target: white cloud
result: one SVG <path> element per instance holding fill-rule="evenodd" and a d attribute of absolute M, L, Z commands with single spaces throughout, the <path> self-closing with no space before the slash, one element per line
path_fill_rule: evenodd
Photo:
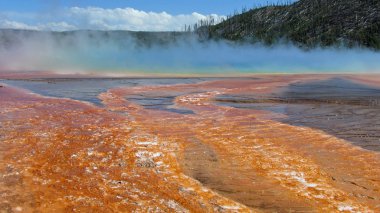
<path fill-rule="evenodd" d="M 59 31 L 63 31 L 74 30 L 78 28 L 75 26 L 62 21 L 63 22 L 51 22 L 44 24 L 39 24 L 37 28 L 41 30 L 46 30 Z"/>
<path fill-rule="evenodd" d="M 54 17 L 54 21 L 41 22 L 37 20 L 32 23 L 36 24 L 26 24 L 21 21 L 8 19 L 0 20 L 0 28 L 32 29 L 39 30 L 47 30 L 62 31 L 80 29 L 105 30 L 122 30 L 145 31 L 164 31 L 181 30 L 186 25 L 191 25 L 201 20 L 212 16 L 216 21 L 226 17 L 214 14 L 206 15 L 198 13 L 172 15 L 165 12 L 149 12 L 138 10 L 131 8 L 123 8 L 107 9 L 96 7 L 88 7 L 84 8 L 76 7 L 66 9 L 62 12 L 57 14 L 57 17 Z"/>
<path fill-rule="evenodd" d="M 0 20 L 0 28 L 13 29 L 23 29 L 36 30 L 39 29 L 35 26 L 31 26 L 21 22 L 6 20 L 5 18 L 4 20 Z"/>
<path fill-rule="evenodd" d="M 49 22 L 45 24 L 29 25 L 21 22 L 6 20 L 0 20 L 0 28 L 7 29 L 18 29 L 37 30 L 42 30 L 61 31 L 74 30 L 78 28 L 65 22 Z"/>

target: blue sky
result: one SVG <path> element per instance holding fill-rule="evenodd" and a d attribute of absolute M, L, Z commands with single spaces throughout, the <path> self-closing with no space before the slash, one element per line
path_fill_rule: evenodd
<path fill-rule="evenodd" d="M 184 24 L 192 24 L 213 14 L 216 19 L 220 19 L 236 10 L 240 11 L 244 7 L 251 8 L 257 6 L 262 6 L 269 3 L 284 2 L 288 0 L 184 0 L 0 0 L 0 28 L 16 28 L 42 30 L 53 30 L 60 31 L 80 29 L 123 30 L 146 30 L 150 31 L 179 30 Z"/>
<path fill-rule="evenodd" d="M 158 12 L 166 11 L 167 12 L 174 15 L 196 12 L 204 14 L 215 13 L 215 14 L 226 15 L 233 12 L 235 9 L 240 10 L 243 6 L 252 7 L 258 5 L 265 5 L 268 3 L 287 2 L 284 0 L 0 0 L 0 11 L 29 12 L 34 12 L 43 11 L 47 9 L 55 9 L 63 7 L 86 7 L 91 6 L 105 8 L 120 8 L 131 7 L 140 10 Z"/>

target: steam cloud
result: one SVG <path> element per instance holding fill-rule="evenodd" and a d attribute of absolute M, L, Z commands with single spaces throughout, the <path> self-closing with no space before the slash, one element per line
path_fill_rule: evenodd
<path fill-rule="evenodd" d="M 74 73 L 81 72 L 119 73 L 127 74 L 131 73 L 152 74 L 203 74 L 207 75 L 222 74 L 228 74 L 237 75 L 247 73 L 319 73 L 328 72 L 332 73 L 347 72 L 380 72 L 380 53 L 362 49 L 317 49 L 309 51 L 302 50 L 290 45 L 279 45 L 270 48 L 257 44 L 236 44 L 225 41 L 199 41 L 195 35 L 180 33 L 160 33 L 111 31 L 43 32 L 33 31 L 0 30 L 0 71 L 42 71 L 70 72 Z"/>

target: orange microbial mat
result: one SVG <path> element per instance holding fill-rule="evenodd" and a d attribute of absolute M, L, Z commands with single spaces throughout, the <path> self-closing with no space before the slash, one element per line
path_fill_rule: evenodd
<path fill-rule="evenodd" d="M 58 85 L 69 84 L 85 85 L 90 79 L 76 79 L 64 78 L 1 80 L 0 90 L 0 212 L 249 212 L 380 212 L 380 101 L 380 76 L 330 75 L 259 75 L 254 77 L 187 80 L 170 79 L 170 84 L 160 78 L 154 83 L 141 83 L 141 79 L 129 80 L 128 85 L 107 83 L 107 87 L 101 85 L 107 80 L 95 79 L 88 85 L 100 85 L 92 99 L 75 98 L 73 94 L 83 92 L 83 89 L 74 89 L 64 94 Z M 49 88 L 58 88 L 54 94 L 49 94 Z M 45 85 L 39 89 L 31 85 Z"/>

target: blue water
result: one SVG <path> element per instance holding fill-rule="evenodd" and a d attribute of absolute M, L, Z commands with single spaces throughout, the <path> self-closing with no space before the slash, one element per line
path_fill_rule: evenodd
<path fill-rule="evenodd" d="M 116 79 L 102 79 L 90 78 L 88 79 L 43 79 L 21 80 L 0 80 L 0 82 L 29 90 L 35 93 L 50 97 L 65 98 L 89 102 L 100 106 L 102 102 L 98 98 L 98 94 L 105 92 L 110 88 L 123 87 L 133 87 L 151 85 L 160 85 L 187 84 L 196 83 L 207 80 L 207 78 L 172 78 L 164 79 L 160 78 L 122 79 L 114 78 Z M 165 104 L 168 106 L 171 104 Z"/>
<path fill-rule="evenodd" d="M 355 48 L 351 49 L 339 48 L 318 48 L 306 51 L 289 44 L 280 44 L 270 47 L 259 44 L 235 43 L 227 41 L 199 41 L 195 36 L 176 36 L 169 33 L 163 34 L 133 36 L 129 33 L 117 32 L 85 31 L 58 35 L 54 35 L 47 32 L 31 34 L 11 34 L 8 39 L 14 41 L 8 48 L 0 48 L 0 71 L 47 70 L 61 72 L 87 72 L 128 74 L 135 76 L 159 75 L 172 76 L 192 76 L 196 75 L 203 76 L 231 75 L 235 76 L 243 74 L 260 73 L 343 73 L 380 72 L 380 51 L 376 52 L 368 49 Z"/>
<path fill-rule="evenodd" d="M 153 96 L 136 95 L 132 95 L 130 96 L 126 96 L 127 100 L 134 102 L 142 106 L 147 109 L 155 109 L 178 113 L 183 114 L 193 114 L 195 113 L 191 110 L 180 108 L 178 108 L 174 107 L 174 99 L 178 96 L 170 96 L 172 95 L 166 96 L 162 96 L 158 95 L 151 97 Z"/>

